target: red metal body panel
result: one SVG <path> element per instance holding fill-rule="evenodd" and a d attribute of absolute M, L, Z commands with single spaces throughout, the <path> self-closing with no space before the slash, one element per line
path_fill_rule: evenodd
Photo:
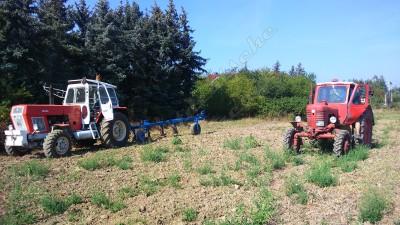
<path fill-rule="evenodd" d="M 81 111 L 80 106 L 76 105 L 77 106 L 51 105 L 43 105 L 35 104 L 33 105 L 15 105 L 14 107 L 22 106 L 24 108 L 22 113 L 25 123 L 28 132 L 33 134 L 34 130 L 32 122 L 32 117 L 43 117 L 46 128 L 46 131 L 41 131 L 44 133 L 50 132 L 51 128 L 48 125 L 48 121 L 47 116 L 67 116 L 69 119 L 69 124 L 72 130 L 80 130 L 82 125 L 81 118 Z"/>

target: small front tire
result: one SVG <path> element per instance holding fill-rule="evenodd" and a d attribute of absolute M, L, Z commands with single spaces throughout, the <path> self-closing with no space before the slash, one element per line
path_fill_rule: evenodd
<path fill-rule="evenodd" d="M 340 130 L 336 132 L 333 147 L 333 151 L 338 157 L 342 155 L 347 154 L 350 150 L 352 146 L 351 136 L 349 131 L 345 130 Z"/>
<path fill-rule="evenodd" d="M 295 146 L 295 135 L 296 131 L 295 128 L 289 128 L 286 132 L 283 137 L 283 145 L 284 149 L 293 150 L 294 150 L 297 152 L 301 151 L 300 150 L 301 141 L 300 137 L 297 141 L 297 143 Z"/>
<path fill-rule="evenodd" d="M 22 147 L 16 146 L 5 146 L 5 150 L 8 155 L 13 156 L 20 156 L 25 154 L 30 150 Z"/>
<path fill-rule="evenodd" d="M 50 132 L 44 140 L 43 146 L 43 150 L 46 157 L 50 158 L 57 157 L 62 157 L 67 156 L 71 153 L 72 143 L 70 135 L 65 131 L 63 130 L 52 130 L 54 131 Z"/>

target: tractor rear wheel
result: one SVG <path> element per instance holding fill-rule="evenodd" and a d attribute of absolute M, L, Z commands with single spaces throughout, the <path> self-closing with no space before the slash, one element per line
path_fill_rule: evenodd
<path fill-rule="evenodd" d="M 333 152 L 337 155 L 335 156 L 340 156 L 345 154 L 348 153 L 352 145 L 351 142 L 351 136 L 349 131 L 345 130 L 340 130 L 336 132 L 333 147 Z"/>
<path fill-rule="evenodd" d="M 356 137 L 356 144 L 361 145 L 363 145 L 370 148 L 372 143 L 373 123 L 373 118 L 372 111 L 368 109 L 360 119 L 360 126 L 359 135 L 360 136 Z"/>
<path fill-rule="evenodd" d="M 104 119 L 101 123 L 101 128 L 100 130 L 102 143 L 108 147 L 112 148 L 117 147 L 122 147 L 126 145 L 127 143 L 130 131 L 129 130 L 129 123 L 127 117 L 123 114 L 117 111 L 114 115 L 114 120 L 110 121 L 104 121 Z"/>
<path fill-rule="evenodd" d="M 295 145 L 294 140 L 295 142 L 294 138 L 296 131 L 294 128 L 289 128 L 284 135 L 283 140 L 283 146 L 285 149 L 292 150 L 296 150 L 294 151 L 299 152 L 300 148 L 301 139 L 298 139 L 297 141 L 297 145 Z"/>
<path fill-rule="evenodd" d="M 200 124 L 196 123 L 195 123 L 191 125 L 191 134 L 194 135 L 199 135 L 201 132 L 201 128 Z"/>
<path fill-rule="evenodd" d="M 43 149 L 45 156 L 50 158 L 53 157 L 61 157 L 68 156 L 70 153 L 72 147 L 72 143 L 70 135 L 65 131 L 63 130 L 52 130 L 54 131 L 50 132 L 44 140 L 43 147 Z"/>
<path fill-rule="evenodd" d="M 29 150 L 29 149 L 21 147 L 15 146 L 4 146 L 6 153 L 11 156 L 20 156 L 26 154 Z"/>

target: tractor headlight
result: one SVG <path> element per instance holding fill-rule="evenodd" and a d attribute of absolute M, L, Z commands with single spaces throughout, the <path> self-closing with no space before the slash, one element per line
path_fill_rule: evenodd
<path fill-rule="evenodd" d="M 8 130 L 13 130 L 13 125 L 10 124 L 8 127 Z"/>
<path fill-rule="evenodd" d="M 301 116 L 296 116 L 295 118 L 295 122 L 299 122 L 298 123 L 302 121 Z"/>
<path fill-rule="evenodd" d="M 335 116 L 331 116 L 330 119 L 329 119 L 332 124 L 335 124 L 337 122 L 337 118 Z"/>

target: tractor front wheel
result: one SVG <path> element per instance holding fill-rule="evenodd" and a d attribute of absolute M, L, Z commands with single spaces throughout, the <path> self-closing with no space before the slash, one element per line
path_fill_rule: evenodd
<path fill-rule="evenodd" d="M 296 130 L 293 128 L 291 128 L 287 130 L 288 131 L 284 134 L 283 141 L 283 147 L 286 149 L 290 150 L 294 150 L 297 152 L 299 152 L 300 151 L 301 139 L 299 139 L 297 140 L 297 144 L 295 145 L 295 137 Z"/>
<path fill-rule="evenodd" d="M 350 132 L 346 130 L 340 130 L 336 132 L 333 147 L 333 152 L 337 155 L 335 156 L 340 156 L 348 153 L 351 148 L 352 145 Z"/>
<path fill-rule="evenodd" d="M 20 156 L 26 154 L 29 150 L 29 149 L 21 147 L 15 146 L 5 146 L 5 150 L 8 155 L 13 156 Z"/>
<path fill-rule="evenodd" d="M 127 143 L 130 131 L 129 130 L 129 123 L 127 117 L 123 114 L 117 111 L 114 115 L 114 120 L 110 121 L 103 121 L 101 124 L 101 131 L 100 129 L 102 143 L 108 147 L 112 148 L 117 147 L 122 147 L 126 145 Z"/>
<path fill-rule="evenodd" d="M 72 147 L 72 143 L 70 135 L 65 131 L 63 130 L 52 130 L 54 131 L 50 132 L 44 140 L 43 147 L 43 149 L 45 156 L 50 158 L 55 157 L 61 157 L 68 156 L 70 153 Z"/>

